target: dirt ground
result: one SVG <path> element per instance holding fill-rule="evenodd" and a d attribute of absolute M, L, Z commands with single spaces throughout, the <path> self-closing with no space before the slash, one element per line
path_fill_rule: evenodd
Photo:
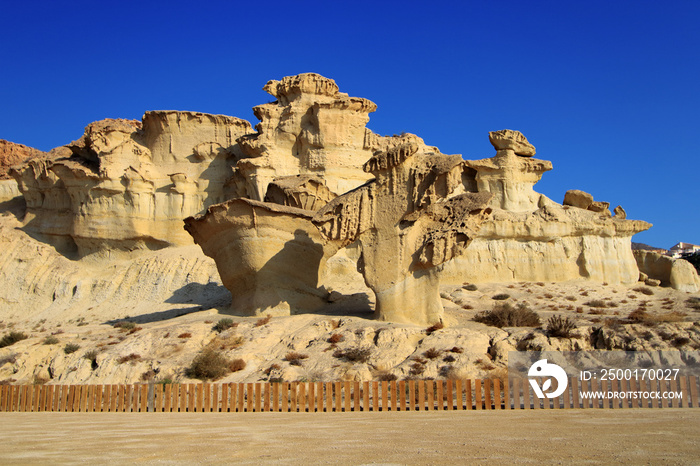
<path fill-rule="evenodd" d="M 279 464 L 429 464 L 459 463 L 494 464 L 520 463 L 569 464 L 573 463 L 696 464 L 700 461 L 700 409 L 667 409 L 663 410 L 602 411 L 582 410 L 564 412 L 544 411 L 377 413 L 336 413 L 155 414 L 2 413 L 0 464 L 50 463 L 55 464 L 87 463 L 188 464 L 194 463 Z"/>

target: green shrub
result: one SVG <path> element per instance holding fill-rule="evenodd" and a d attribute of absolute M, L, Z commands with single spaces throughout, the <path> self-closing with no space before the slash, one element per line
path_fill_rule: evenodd
<path fill-rule="evenodd" d="M 10 346 L 17 342 L 28 338 L 28 336 L 22 332 L 12 331 L 5 335 L 0 340 L 0 348 Z"/>
<path fill-rule="evenodd" d="M 492 311 L 484 311 L 478 314 L 474 318 L 475 321 L 500 328 L 505 327 L 537 327 L 541 325 L 540 319 L 537 313 L 531 310 L 528 306 L 523 303 L 518 304 L 515 308 L 509 303 L 501 303 L 495 305 Z"/>
<path fill-rule="evenodd" d="M 133 329 L 136 328 L 136 324 L 134 322 L 126 321 L 115 322 L 117 323 L 113 324 L 113 328 L 117 328 L 123 331 L 128 331 Z"/>

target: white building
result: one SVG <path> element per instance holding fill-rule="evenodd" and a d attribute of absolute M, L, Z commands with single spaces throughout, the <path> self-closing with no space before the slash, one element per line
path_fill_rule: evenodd
<path fill-rule="evenodd" d="M 700 252 L 700 246 L 689 243 L 679 242 L 679 243 L 670 248 L 670 256 L 676 258 L 681 257 L 682 254 L 691 254 L 696 252 Z"/>

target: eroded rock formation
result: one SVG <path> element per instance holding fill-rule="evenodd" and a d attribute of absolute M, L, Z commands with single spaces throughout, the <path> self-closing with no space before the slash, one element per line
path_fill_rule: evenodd
<path fill-rule="evenodd" d="M 675 289 L 686 292 L 695 292 L 700 291 L 700 279 L 694 267 L 686 260 L 668 257 L 652 251 L 638 250 L 634 250 L 634 256 L 641 273 L 646 275 L 649 279 L 658 280 L 662 286 L 669 286 Z"/>
<path fill-rule="evenodd" d="M 8 201 L 21 195 L 16 182 L 10 175 L 9 172 L 12 166 L 24 163 L 33 158 L 40 157 L 46 157 L 47 154 L 39 150 L 23 145 L 0 139 L 0 203 Z"/>

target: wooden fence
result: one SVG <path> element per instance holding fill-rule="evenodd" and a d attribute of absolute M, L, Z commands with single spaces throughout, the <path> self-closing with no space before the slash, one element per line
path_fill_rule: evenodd
<path fill-rule="evenodd" d="M 614 381 L 608 385 L 592 382 L 582 382 L 575 378 L 570 379 L 567 389 L 560 397 L 542 400 L 536 397 L 526 379 L 515 379 L 504 383 L 497 379 L 455 380 L 422 380 L 367 382 L 216 383 L 178 384 L 79 385 L 0 385 L 0 411 L 38 412 L 43 411 L 78 412 L 323 412 L 469 410 L 604 408 L 645 408 L 698 407 L 700 403 L 697 377 L 689 376 L 669 381 Z M 580 397 L 580 391 L 627 392 L 651 391 L 658 392 L 682 392 L 681 398 L 623 398 L 605 399 Z"/>

